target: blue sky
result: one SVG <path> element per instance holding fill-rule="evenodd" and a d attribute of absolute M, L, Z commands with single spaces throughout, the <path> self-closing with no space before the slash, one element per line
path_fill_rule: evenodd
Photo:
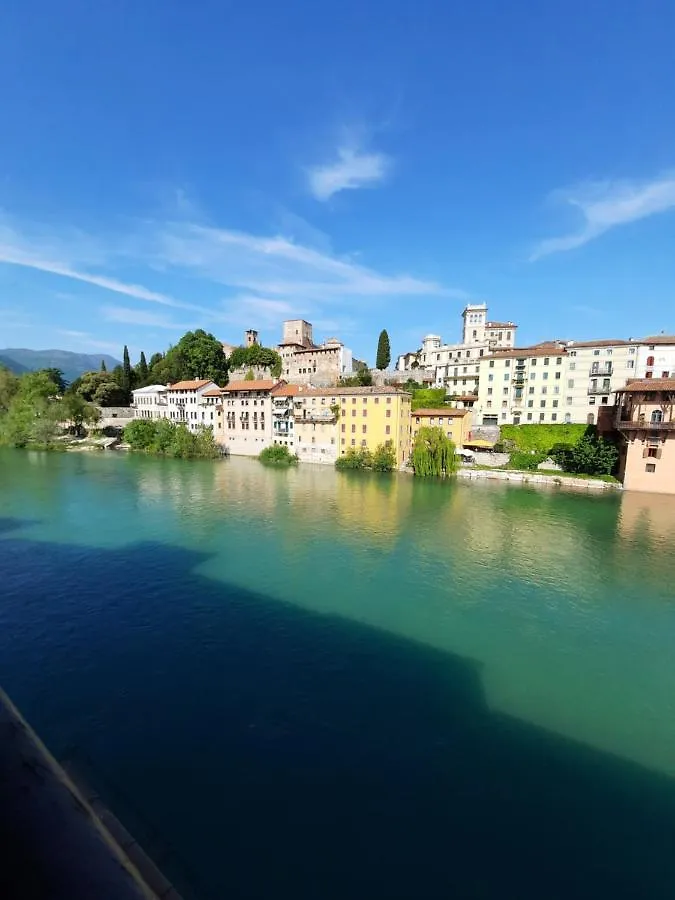
<path fill-rule="evenodd" d="M 673 117 L 675 6 L 671 0 L 574 0 L 445 2 L 272 0 L 62 0 L 23 0 L 0 11 L 0 345 L 119 353 L 126 342 L 134 353 L 163 349 L 189 328 L 204 327 L 226 340 L 238 341 L 244 328 L 258 327 L 266 344 L 278 341 L 282 319 L 301 316 L 314 322 L 316 338 L 336 335 L 372 363 L 379 329 L 388 327 L 394 353 L 416 348 L 427 331 L 455 341 L 464 302 L 489 302 L 492 318 L 520 323 L 520 344 L 555 337 L 636 336 L 675 328 L 675 121 Z"/>

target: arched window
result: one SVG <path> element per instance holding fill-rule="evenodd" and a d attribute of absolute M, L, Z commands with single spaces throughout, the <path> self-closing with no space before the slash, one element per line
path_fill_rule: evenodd
<path fill-rule="evenodd" d="M 648 356 L 646 362 L 647 367 L 649 367 L 654 366 L 654 362 L 655 360 L 654 356 Z"/>
<path fill-rule="evenodd" d="M 661 410 L 654 410 L 651 414 L 651 422 L 657 424 L 663 422 L 663 414 Z"/>
<path fill-rule="evenodd" d="M 587 424 L 589 425 L 593 425 L 594 423 L 594 415 L 593 413 L 589 413 L 587 417 Z"/>
<path fill-rule="evenodd" d="M 567 412 L 566 414 L 565 412 L 565 424 L 571 424 L 571 413 Z"/>

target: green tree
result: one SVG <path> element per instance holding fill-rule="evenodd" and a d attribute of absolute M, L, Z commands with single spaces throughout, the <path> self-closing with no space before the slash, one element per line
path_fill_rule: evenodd
<path fill-rule="evenodd" d="M 19 392 L 20 379 L 7 368 L 0 366 L 0 415 L 7 412 L 15 395 Z"/>
<path fill-rule="evenodd" d="M 68 382 L 65 380 L 63 371 L 57 368 L 46 368 L 41 370 L 52 382 L 55 386 L 59 394 L 63 395 L 66 391 L 68 387 Z"/>
<path fill-rule="evenodd" d="M 247 381 L 254 381 L 255 377 L 254 373 L 252 369 L 249 369 L 246 374 L 244 380 Z"/>
<path fill-rule="evenodd" d="M 384 328 L 379 335 L 376 359 L 376 368 L 379 370 L 386 370 L 390 364 L 391 358 L 390 340 L 387 332 Z"/>
<path fill-rule="evenodd" d="M 72 384 L 68 393 L 80 395 L 85 401 L 106 407 L 127 405 L 128 396 L 122 387 L 114 378 L 115 373 L 99 372 L 89 372 L 84 374 Z"/>
<path fill-rule="evenodd" d="M 130 393 L 132 381 L 130 357 L 127 345 L 125 345 L 123 351 L 123 363 L 122 367 L 123 371 L 123 378 L 121 386 L 128 392 Z"/>
<path fill-rule="evenodd" d="M 387 443 L 378 446 L 372 455 L 372 467 L 374 471 L 383 472 L 391 472 L 396 466 L 396 455 L 392 443 Z"/>
<path fill-rule="evenodd" d="M 143 387 L 147 385 L 149 372 L 148 366 L 144 352 L 142 350 L 136 372 L 137 376 L 137 383 L 139 387 Z"/>
<path fill-rule="evenodd" d="M 298 461 L 298 457 L 290 452 L 287 446 L 283 445 L 272 445 L 262 450 L 258 457 L 260 461 L 267 464 L 282 465 L 295 465 Z"/>
<path fill-rule="evenodd" d="M 233 350 L 228 360 L 229 370 L 253 367 L 268 368 L 272 377 L 277 378 L 281 375 L 282 367 L 282 361 L 278 351 L 255 344 L 248 347 L 238 347 Z"/>
<path fill-rule="evenodd" d="M 425 427 L 419 429 L 414 442 L 412 454 L 412 463 L 415 475 L 423 477 L 449 475 L 456 471 L 457 463 L 454 444 L 440 427 Z"/>
<path fill-rule="evenodd" d="M 176 347 L 171 349 L 166 356 L 166 360 L 173 354 L 180 358 L 181 366 L 180 379 L 186 379 L 199 378 L 208 379 L 223 387 L 227 384 L 228 376 L 228 364 L 220 341 L 202 329 L 187 333 L 181 338 Z"/>
<path fill-rule="evenodd" d="M 577 474 L 600 475 L 608 475 L 613 473 L 618 462 L 619 454 L 617 447 L 611 442 L 607 441 L 592 434 L 585 434 L 572 448 L 562 447 L 553 449 L 551 455 L 565 471 Z"/>
<path fill-rule="evenodd" d="M 336 469 L 341 470 L 357 470 L 372 467 L 372 456 L 370 452 L 367 448 L 348 448 L 345 453 L 336 460 L 335 465 Z"/>
<path fill-rule="evenodd" d="M 102 373 L 106 373 L 107 371 L 107 367 L 104 359 L 101 360 L 101 365 L 100 370 Z"/>
<path fill-rule="evenodd" d="M 68 422 L 71 429 L 75 435 L 80 436 L 84 425 L 94 425 L 100 417 L 100 413 L 96 407 L 86 401 L 80 394 L 74 393 L 67 393 L 63 398 L 60 405 L 60 413 L 62 420 Z"/>

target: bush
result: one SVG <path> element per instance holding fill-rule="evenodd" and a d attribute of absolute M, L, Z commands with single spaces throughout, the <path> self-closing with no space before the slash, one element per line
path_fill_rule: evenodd
<path fill-rule="evenodd" d="M 372 455 L 372 470 L 380 472 L 390 472 L 394 470 L 396 466 L 396 455 L 393 447 L 390 443 L 378 446 Z"/>
<path fill-rule="evenodd" d="M 371 468 L 373 461 L 370 451 L 366 448 L 357 449 L 355 448 L 349 448 L 345 453 L 336 460 L 335 465 L 336 469 L 341 470 L 353 470 Z"/>
<path fill-rule="evenodd" d="M 617 466 L 619 455 L 618 450 L 614 444 L 598 437 L 586 434 L 573 447 L 557 447 L 553 449 L 551 455 L 564 471 L 576 474 L 601 475 L 610 475 Z"/>
<path fill-rule="evenodd" d="M 516 451 L 511 454 L 509 461 L 509 468 L 528 470 L 536 470 L 539 464 L 547 458 L 548 454 L 545 452 L 536 452 Z"/>
<path fill-rule="evenodd" d="M 194 434 L 183 424 L 175 424 L 166 419 L 153 420 L 147 419 L 137 419 L 127 425 L 124 431 L 124 439 L 133 450 L 186 459 L 205 458 L 215 458 L 221 455 L 220 447 L 215 442 L 211 428 L 200 427 Z"/>
<path fill-rule="evenodd" d="M 272 445 L 262 450 L 258 458 L 262 463 L 277 465 L 295 465 L 298 461 L 298 457 L 290 452 L 286 445 Z"/>

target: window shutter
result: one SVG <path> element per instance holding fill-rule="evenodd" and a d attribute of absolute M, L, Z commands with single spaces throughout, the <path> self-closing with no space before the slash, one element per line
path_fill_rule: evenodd
<path fill-rule="evenodd" d="M 646 445 L 643 449 L 643 453 L 642 456 L 643 458 L 647 458 L 649 454 L 648 448 Z"/>
<path fill-rule="evenodd" d="M 662 454 L 662 449 L 663 448 L 659 447 L 656 454 L 656 458 L 659 459 L 661 458 Z"/>

